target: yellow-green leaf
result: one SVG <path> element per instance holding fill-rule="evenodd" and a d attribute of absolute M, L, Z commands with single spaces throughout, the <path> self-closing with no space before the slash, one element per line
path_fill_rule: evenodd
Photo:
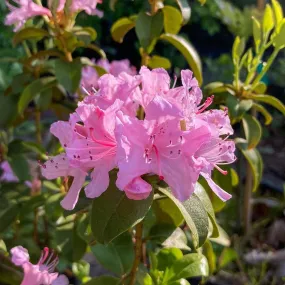
<path fill-rule="evenodd" d="M 276 27 L 277 27 L 282 20 L 283 18 L 283 12 L 282 7 L 278 1 L 276 0 L 272 0 L 272 6 L 273 10 L 274 20 Z"/>
<path fill-rule="evenodd" d="M 279 29 L 277 34 L 273 39 L 273 44 L 277 49 L 281 49 L 285 47 L 285 19 L 283 19 L 280 24 L 280 29 Z"/>
<path fill-rule="evenodd" d="M 190 20 L 191 14 L 191 9 L 189 5 L 188 0 L 176 0 L 177 3 L 181 11 L 183 19 L 183 24 L 185 24 Z"/>
<path fill-rule="evenodd" d="M 183 20 L 182 16 L 179 10 L 174 7 L 166 5 L 162 10 L 163 10 L 164 18 L 164 29 L 166 33 L 175 34 L 177 34 L 182 26 Z"/>
<path fill-rule="evenodd" d="M 268 35 L 271 30 L 272 30 L 274 26 L 273 13 L 271 6 L 268 4 L 267 4 L 264 12 L 262 26 L 263 33 L 266 35 Z"/>
<path fill-rule="evenodd" d="M 261 29 L 259 21 L 255 18 L 253 16 L 252 20 L 253 18 L 253 35 L 256 48 L 257 52 L 258 50 L 261 42 L 262 34 Z"/>
<path fill-rule="evenodd" d="M 125 18 L 121 18 L 114 23 L 111 28 L 111 34 L 113 39 L 117 42 L 122 43 L 125 35 L 133 28 L 135 27 L 135 22 L 134 18 L 130 18 L 124 17 Z"/>
<path fill-rule="evenodd" d="M 167 34 L 161 34 L 160 39 L 168 42 L 178 49 L 185 58 L 187 61 L 195 76 L 199 83 L 199 85 L 201 85 L 203 80 L 202 77 L 202 66 L 200 58 L 196 50 L 192 45 L 192 44 L 182 37 L 177 35 Z"/>
<path fill-rule="evenodd" d="M 272 120 L 273 119 L 271 115 L 262 105 L 255 103 L 254 102 L 253 107 L 254 109 L 259 112 L 264 116 L 265 120 L 265 125 L 267 125 L 271 124 Z"/>
<path fill-rule="evenodd" d="M 171 67 L 171 63 L 168 59 L 164 57 L 158 56 L 154 55 L 156 56 L 149 57 L 151 58 L 148 61 L 148 66 L 151 68 L 160 68 L 169 69 Z"/>
<path fill-rule="evenodd" d="M 49 36 L 49 32 L 43 29 L 33 27 L 29 27 L 21 30 L 16 33 L 13 38 L 13 44 L 16 45 L 17 45 L 23 41 L 32 39 L 35 40 L 39 40 L 45 37 Z"/>

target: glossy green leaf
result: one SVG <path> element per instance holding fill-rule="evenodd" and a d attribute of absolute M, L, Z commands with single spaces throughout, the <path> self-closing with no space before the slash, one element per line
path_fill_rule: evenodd
<path fill-rule="evenodd" d="M 115 178 L 112 174 L 108 189 L 99 197 L 93 200 L 91 218 L 91 226 L 94 237 L 99 243 L 109 243 L 115 238 L 135 225 L 143 219 L 151 206 L 153 198 L 153 193 L 150 194 L 149 197 L 143 200 L 132 200 L 127 198 L 124 191 L 120 191 L 115 184 Z"/>
<path fill-rule="evenodd" d="M 261 138 L 262 132 L 262 128 L 259 122 L 256 118 L 251 115 L 247 114 L 245 114 L 242 119 L 244 132 L 245 132 L 245 136 L 248 143 L 248 148 L 251 149 L 256 147 L 259 143 Z"/>
<path fill-rule="evenodd" d="M 277 49 L 281 49 L 285 47 L 285 20 L 284 18 L 280 24 L 279 23 L 280 27 L 280 28 L 277 34 L 273 39 L 273 44 Z"/>
<path fill-rule="evenodd" d="M 188 278 L 203 276 L 208 276 L 209 274 L 209 270 L 208 263 L 206 257 L 201 254 L 195 253 L 191 254 L 188 254 L 184 256 L 180 259 L 174 262 L 174 263 L 169 269 L 163 280 L 164 284 L 168 284 L 168 282 L 178 280 L 183 278 L 187 279 Z"/>
<path fill-rule="evenodd" d="M 251 109 L 253 103 L 252 100 L 244 100 L 244 99 L 240 101 L 237 97 L 233 96 L 227 96 L 226 100 L 226 104 L 228 108 L 231 121 L 233 124 L 239 121 L 244 115 L 247 111 Z"/>
<path fill-rule="evenodd" d="M 195 188 L 195 192 L 194 192 L 200 200 L 204 206 L 205 209 L 208 214 L 208 215 L 213 226 L 213 231 L 211 237 L 218 237 L 219 233 L 218 230 L 218 226 L 216 221 L 215 214 L 211 201 L 207 193 L 203 187 L 198 183 L 197 183 Z"/>
<path fill-rule="evenodd" d="M 181 228 L 177 227 L 173 232 L 162 244 L 162 246 L 166 248 L 170 248 L 174 247 L 185 251 L 191 251 L 190 247 L 187 244 L 187 238 L 184 232 Z"/>
<path fill-rule="evenodd" d="M 264 82 L 259 82 L 253 90 L 255 93 L 260 94 L 264 94 L 266 92 L 267 86 Z"/>
<path fill-rule="evenodd" d="M 176 261 L 183 258 L 183 254 L 181 250 L 177 248 L 164 248 L 159 251 L 157 255 L 157 269 L 161 271 L 165 271 L 167 267 L 170 267 Z"/>
<path fill-rule="evenodd" d="M 193 241 L 194 247 L 198 247 L 202 246 L 206 239 L 209 231 L 208 216 L 206 211 L 202 203 L 198 197 L 194 193 L 186 202 L 181 202 L 174 197 L 168 190 L 163 188 L 157 189 L 162 193 L 168 197 L 176 204 L 184 218 L 192 234 Z"/>
<path fill-rule="evenodd" d="M 150 53 L 151 52 L 154 41 L 159 37 L 163 29 L 163 13 L 160 11 L 153 15 L 154 16 L 149 15 L 144 12 L 140 12 L 137 19 L 136 20 L 135 29 L 136 33 L 141 45 L 144 49 Z"/>
<path fill-rule="evenodd" d="M 283 17 L 283 12 L 281 4 L 276 0 L 271 0 L 272 4 L 274 19 L 275 26 L 279 26 L 277 25 L 282 21 Z"/>
<path fill-rule="evenodd" d="M 223 252 L 222 252 L 220 257 L 219 260 L 219 268 L 222 268 L 229 264 L 231 262 L 237 259 L 238 257 L 238 255 L 236 251 L 232 248 L 224 248 Z"/>
<path fill-rule="evenodd" d="M 0 114 L 1 112 L 0 121 L 0 127 L 5 127 L 5 128 L 14 122 L 18 115 L 18 104 L 19 96 L 16 94 L 12 94 L 8 96 L 5 96 L 1 91 L 0 93 Z"/>
<path fill-rule="evenodd" d="M 13 44 L 16 45 L 26 40 L 39 40 L 45 37 L 49 36 L 49 34 L 47 30 L 42 29 L 34 27 L 29 27 L 22 29 L 15 34 L 13 38 Z"/>
<path fill-rule="evenodd" d="M 16 155 L 11 155 L 8 160 L 11 167 L 14 173 L 18 178 L 21 181 L 31 180 L 30 173 L 30 168 L 27 160 L 24 155 L 20 154 L 14 154 Z"/>
<path fill-rule="evenodd" d="M 166 5 L 162 9 L 164 17 L 164 29 L 166 33 L 175 34 L 176 34 L 179 32 L 183 22 L 183 19 L 181 14 L 179 10 L 174 7 Z"/>
<path fill-rule="evenodd" d="M 261 43 L 262 34 L 260 25 L 259 21 L 255 18 L 253 16 L 252 20 L 253 18 L 253 35 L 256 48 L 257 52 L 259 49 L 259 47 Z"/>
<path fill-rule="evenodd" d="M 167 58 L 159 56 L 153 55 L 155 56 L 150 57 L 150 59 L 148 61 L 148 66 L 153 69 L 156 68 L 160 68 L 169 69 L 171 66 L 171 62 Z"/>
<path fill-rule="evenodd" d="M 56 78 L 52 76 L 48 76 L 50 77 L 43 77 L 36 80 L 29 84 L 23 91 L 20 97 L 18 104 L 18 109 L 19 113 L 23 113 L 23 112 L 31 101 L 39 94 L 49 89 L 57 84 Z"/>
<path fill-rule="evenodd" d="M 215 253 L 213 249 L 213 247 L 210 241 L 206 241 L 203 247 L 203 252 L 208 261 L 209 269 L 209 273 L 212 274 L 216 271 L 216 257 Z"/>
<path fill-rule="evenodd" d="M 274 21 L 273 12 L 271 6 L 268 4 L 267 4 L 264 12 L 262 24 L 262 29 L 264 34 L 267 35 L 273 29 L 274 25 Z"/>
<path fill-rule="evenodd" d="M 131 270 L 134 260 L 134 252 L 132 238 L 129 233 L 124 233 L 115 239 L 108 245 L 97 244 L 91 248 L 91 249 L 97 260 L 103 267 L 120 276 L 121 276 L 127 273 Z"/>
<path fill-rule="evenodd" d="M 79 39 L 84 41 L 84 38 L 87 37 L 92 41 L 96 40 L 97 36 L 97 34 L 96 30 L 91 27 L 74 27 L 73 30 L 74 33 Z"/>
<path fill-rule="evenodd" d="M 99 276 L 101 277 L 96 277 L 91 279 L 91 280 L 86 283 L 82 284 L 85 285 L 118 285 L 120 284 L 120 280 L 121 279 L 110 276 Z"/>
<path fill-rule="evenodd" d="M 138 269 L 136 277 L 136 283 L 137 281 L 136 285 L 154 285 L 153 281 L 151 277 L 146 271 L 147 270 L 144 270 L 139 267 L 139 271 Z"/>
<path fill-rule="evenodd" d="M 135 20 L 134 18 L 130 18 L 124 17 L 125 18 L 121 18 L 114 23 L 111 28 L 111 33 L 113 40 L 117 42 L 122 43 L 125 35 L 133 28 L 135 27 Z"/>
<path fill-rule="evenodd" d="M 284 115 L 285 115 L 285 105 L 278 99 L 272 96 L 268 95 L 258 94 L 260 95 L 247 95 L 247 98 L 252 99 L 252 100 L 268 104 L 272 106 L 278 110 Z"/>
<path fill-rule="evenodd" d="M 190 20 L 191 14 L 191 9 L 187 0 L 176 0 L 177 3 L 181 11 L 183 19 L 183 24 L 189 23 L 187 22 Z"/>
<path fill-rule="evenodd" d="M 271 115 L 262 105 L 255 103 L 253 104 L 253 108 L 264 116 L 265 120 L 265 125 L 267 125 L 271 124 L 271 123 L 273 119 Z"/>
<path fill-rule="evenodd" d="M 72 62 L 62 61 L 64 60 L 57 59 L 55 62 L 55 74 L 58 81 L 70 94 L 74 94 L 78 88 L 81 78 L 81 73 L 82 65 L 80 61 L 80 59 L 77 59 Z"/>
<path fill-rule="evenodd" d="M 250 166 L 253 176 L 253 191 L 254 193 L 257 189 L 260 183 L 262 178 L 263 168 L 263 163 L 262 158 L 258 150 L 254 148 L 255 149 L 248 149 L 248 146 L 246 141 L 242 139 L 236 139 L 236 144 L 239 149 L 246 159 Z"/>
<path fill-rule="evenodd" d="M 189 65 L 200 85 L 202 84 L 202 66 L 200 58 L 196 50 L 192 45 L 192 44 L 182 37 L 177 35 L 167 34 L 161 34 L 160 39 L 168 42 L 171 44 L 180 51 L 180 53 L 184 56 L 187 61 Z"/>

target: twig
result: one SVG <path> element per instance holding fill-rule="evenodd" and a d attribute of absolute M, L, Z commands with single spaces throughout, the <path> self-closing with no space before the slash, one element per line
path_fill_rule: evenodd
<path fill-rule="evenodd" d="M 134 285 L 136 280 L 136 276 L 137 270 L 141 260 L 142 254 L 142 241 L 143 227 L 143 223 L 141 222 L 136 225 L 135 244 L 135 258 L 132 269 L 130 273 L 130 281 L 129 285 Z"/>

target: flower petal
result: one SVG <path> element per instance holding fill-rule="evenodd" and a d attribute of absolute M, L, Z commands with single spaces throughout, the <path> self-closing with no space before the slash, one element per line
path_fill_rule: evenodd
<path fill-rule="evenodd" d="M 152 188 L 150 184 L 145 181 L 140 177 L 136 178 L 124 188 L 126 195 L 129 199 L 136 200 L 141 200 L 145 199 L 149 196 L 152 191 Z"/>
<path fill-rule="evenodd" d="M 22 266 L 24 263 L 29 262 L 29 254 L 27 249 L 21 246 L 15 246 L 17 247 L 13 247 L 10 251 L 12 255 L 12 257 L 11 259 L 14 264 L 18 266 Z"/>

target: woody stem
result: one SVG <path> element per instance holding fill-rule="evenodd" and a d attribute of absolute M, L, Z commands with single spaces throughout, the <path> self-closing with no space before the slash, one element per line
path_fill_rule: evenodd
<path fill-rule="evenodd" d="M 136 276 L 137 270 L 141 260 L 142 254 L 142 244 L 143 224 L 142 222 L 141 222 L 136 225 L 135 244 L 135 258 L 132 269 L 130 275 L 130 281 L 129 285 L 134 285 L 136 280 Z"/>

